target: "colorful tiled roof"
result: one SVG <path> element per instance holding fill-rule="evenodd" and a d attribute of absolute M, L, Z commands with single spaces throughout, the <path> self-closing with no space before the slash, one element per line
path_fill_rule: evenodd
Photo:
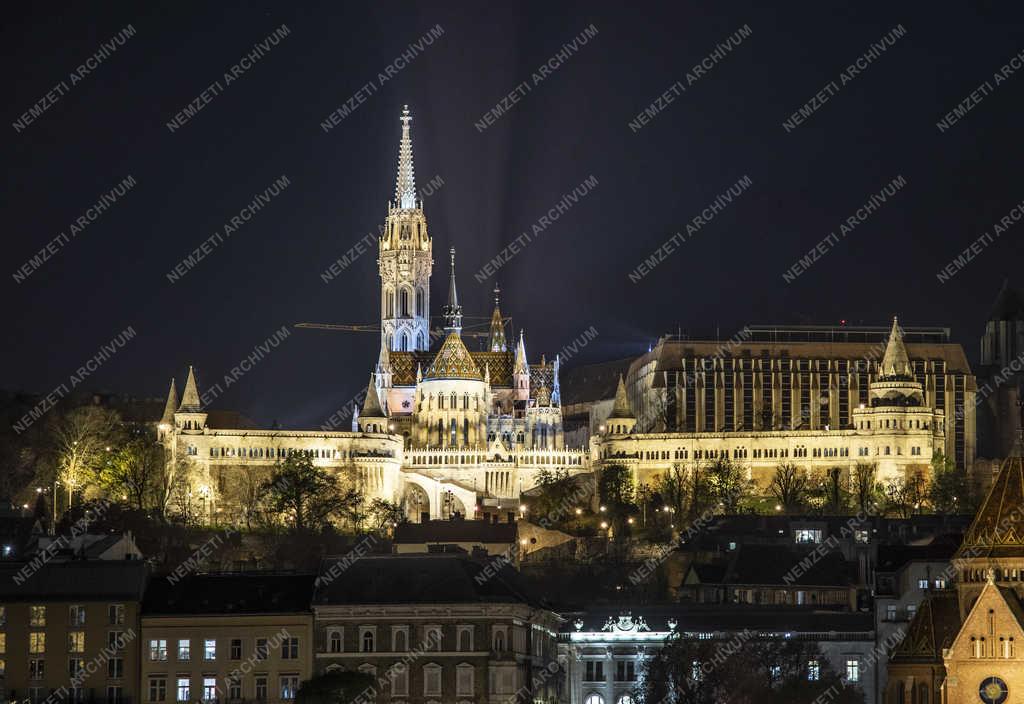
<path fill-rule="evenodd" d="M 483 380 L 482 373 L 457 332 L 451 332 L 447 337 L 431 363 L 424 373 L 424 379 L 462 379 Z"/>

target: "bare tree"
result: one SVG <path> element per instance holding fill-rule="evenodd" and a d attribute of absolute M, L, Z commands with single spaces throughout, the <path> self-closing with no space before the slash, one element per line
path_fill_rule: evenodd
<path fill-rule="evenodd" d="M 790 463 L 785 463 L 777 466 L 769 487 L 769 491 L 787 513 L 799 512 L 805 505 L 808 497 L 808 487 L 809 479 L 805 470 Z"/>
<path fill-rule="evenodd" d="M 120 424 L 120 415 L 115 411 L 95 406 L 85 406 L 74 409 L 54 422 L 52 429 L 52 440 L 56 459 L 57 477 L 67 490 L 69 508 L 75 491 L 83 491 L 104 463 L 116 440 Z"/>

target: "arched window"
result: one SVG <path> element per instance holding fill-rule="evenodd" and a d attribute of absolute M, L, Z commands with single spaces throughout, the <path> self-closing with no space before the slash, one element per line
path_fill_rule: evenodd
<path fill-rule="evenodd" d="M 497 653 L 501 653 L 505 651 L 505 633 L 504 629 L 495 629 L 493 633 L 493 650 Z"/>
<path fill-rule="evenodd" d="M 634 700 L 631 694 L 625 693 L 618 698 L 617 704 L 634 704 Z"/>
<path fill-rule="evenodd" d="M 590 693 L 584 701 L 584 704 L 604 704 L 604 699 L 600 694 L 596 693 Z"/>
<path fill-rule="evenodd" d="M 332 630 L 328 633 L 329 647 L 329 652 L 334 653 L 338 653 L 342 652 L 342 635 L 340 631 L 336 630 Z"/>
<path fill-rule="evenodd" d="M 469 406 L 469 397 L 468 393 L 464 393 L 463 398 L 463 408 L 464 410 L 468 410 Z"/>
<path fill-rule="evenodd" d="M 472 632 L 470 628 L 464 628 L 459 630 L 458 638 L 458 642 L 457 646 L 459 651 L 466 652 L 472 651 Z"/>
<path fill-rule="evenodd" d="M 405 652 L 407 649 L 407 634 L 405 630 L 397 630 L 394 635 L 394 643 L 393 650 L 396 652 Z"/>
<path fill-rule="evenodd" d="M 400 290 L 399 297 L 399 303 L 400 317 L 410 317 L 410 310 L 411 310 L 409 298 L 409 290 L 404 288 Z"/>
<path fill-rule="evenodd" d="M 463 444 L 468 446 L 469 442 L 469 420 L 464 418 L 463 423 Z"/>
<path fill-rule="evenodd" d="M 450 422 L 450 445 L 455 446 L 457 443 L 457 421 L 453 418 Z"/>
<path fill-rule="evenodd" d="M 421 288 L 417 288 L 415 294 L 415 304 L 416 314 L 419 318 L 424 316 L 424 307 L 425 301 L 424 290 Z"/>
<path fill-rule="evenodd" d="M 372 629 L 363 629 L 361 636 L 361 652 L 374 652 L 374 633 Z"/>
<path fill-rule="evenodd" d="M 444 427 L 443 420 L 438 419 L 437 436 L 437 443 L 439 447 L 444 445 Z"/>
<path fill-rule="evenodd" d="M 426 350 L 426 345 L 425 338 L 422 332 L 419 332 L 417 339 L 417 349 L 422 350 Z"/>
<path fill-rule="evenodd" d="M 453 391 L 450 398 L 451 402 L 451 407 L 453 410 L 457 408 L 457 396 L 455 392 Z"/>
<path fill-rule="evenodd" d="M 400 334 L 400 350 L 404 352 L 409 350 L 409 341 L 408 334 L 404 332 Z"/>
<path fill-rule="evenodd" d="M 394 318 L 394 292 L 389 289 L 385 289 L 385 318 Z"/>

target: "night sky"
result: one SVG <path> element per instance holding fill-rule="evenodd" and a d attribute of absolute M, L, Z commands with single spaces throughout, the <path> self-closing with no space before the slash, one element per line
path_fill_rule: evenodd
<path fill-rule="evenodd" d="M 375 251 L 365 254 L 328 284 L 320 274 L 381 223 L 393 194 L 402 104 L 410 105 L 418 186 L 439 175 L 445 183 L 424 205 L 435 247 L 431 312 L 439 315 L 447 284 L 446 249 L 456 245 L 465 315 L 489 316 L 493 278 L 479 284 L 472 275 L 589 176 L 600 183 L 499 271 L 503 311 L 525 330 L 530 357 L 553 353 L 592 326 L 599 335 L 573 362 L 602 360 L 640 353 L 664 331 L 730 335 L 747 323 L 884 324 L 896 313 L 905 325 L 947 325 L 974 361 L 984 320 L 1004 276 L 1021 284 L 1022 223 L 1007 231 L 944 284 L 935 275 L 1023 199 L 1021 114 L 1024 67 L 996 86 L 992 75 L 1024 50 L 1024 11 L 1018 3 L 799 3 L 707 2 L 638 5 L 622 3 L 75 3 L 17 3 L 4 22 L 3 228 L 2 251 L 6 342 L 0 352 L 0 388 L 49 392 L 129 325 L 138 335 L 89 377 L 86 387 L 149 396 L 162 396 L 172 375 L 182 387 L 188 363 L 197 366 L 201 385 L 217 382 L 275 330 L 297 322 L 374 323 L 380 314 Z M 267 423 L 316 428 L 365 385 L 379 345 L 377 335 L 296 330 L 214 403 Z M 744 175 L 753 185 L 636 284 L 627 274 Z M 292 184 L 174 284 L 166 274 L 283 174 Z M 781 275 L 898 175 L 907 185 L 790 284 Z M 13 273 L 128 175 L 137 185 L 19 284 Z M 783 123 L 899 24 L 907 31 L 790 133 Z M 73 86 L 68 75 L 129 23 L 137 33 Z M 283 24 L 291 32 L 228 86 L 222 75 Z M 744 25 L 752 32 L 692 84 L 686 74 Z M 444 33 L 382 85 L 378 75 L 438 24 Z M 597 33 L 537 84 L 532 74 L 592 24 Z M 174 133 L 166 124 L 218 79 L 224 89 Z M 987 80 L 992 90 L 944 133 L 935 124 Z M 679 80 L 686 89 L 638 131 L 628 124 Z M 20 132 L 11 125 L 63 80 L 70 88 Z M 525 80 L 530 89 L 486 130 L 474 125 Z M 369 82 L 364 102 L 329 132 L 319 125 Z"/>

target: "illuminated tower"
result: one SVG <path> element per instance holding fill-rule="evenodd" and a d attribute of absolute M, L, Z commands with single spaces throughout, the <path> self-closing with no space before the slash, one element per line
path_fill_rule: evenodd
<path fill-rule="evenodd" d="M 399 153 L 395 200 L 390 203 L 384 230 L 380 237 L 378 262 L 381 281 L 381 325 L 382 345 L 393 351 L 427 350 L 429 346 L 429 286 L 432 267 L 432 243 L 427 231 L 427 223 L 421 205 L 416 196 L 410 128 L 412 118 L 406 105 L 401 115 L 402 131 Z"/>

